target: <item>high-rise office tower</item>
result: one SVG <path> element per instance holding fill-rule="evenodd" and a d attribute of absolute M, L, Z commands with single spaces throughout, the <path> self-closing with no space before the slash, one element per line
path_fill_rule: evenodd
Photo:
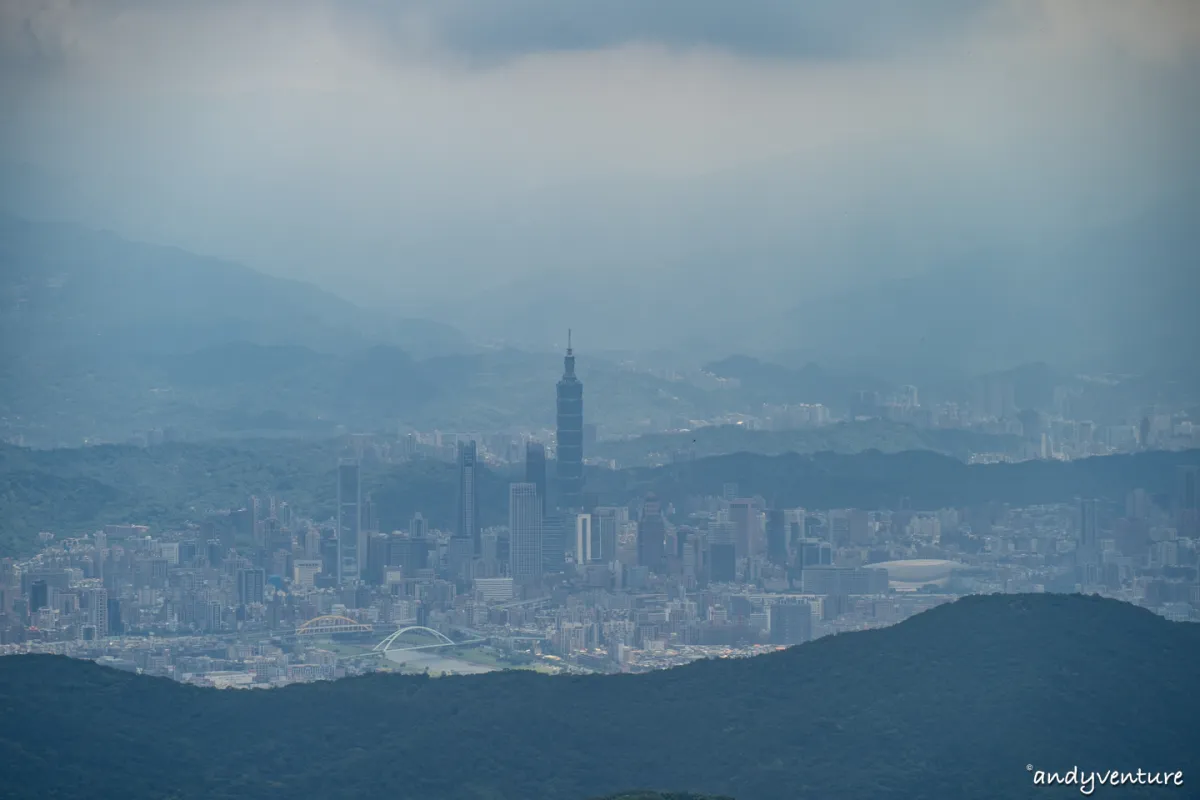
<path fill-rule="evenodd" d="M 1093 499 L 1086 499 L 1081 501 L 1080 508 L 1080 531 L 1079 544 L 1084 547 L 1095 548 L 1098 543 L 1097 501 Z"/>
<path fill-rule="evenodd" d="M 581 513 L 575 516 L 574 545 L 573 549 L 575 563 L 579 565 L 585 564 L 595 560 L 592 552 L 593 538 L 593 522 L 591 514 Z"/>
<path fill-rule="evenodd" d="M 1097 505 L 1097 501 L 1093 499 L 1083 499 L 1080 504 L 1080 516 L 1079 539 L 1076 555 L 1078 563 L 1093 564 L 1097 562 L 1099 554 L 1099 539 Z"/>
<path fill-rule="evenodd" d="M 49 606 L 49 589 L 47 581 L 43 579 L 36 579 L 30 584 L 29 593 L 29 612 L 33 613 Z"/>
<path fill-rule="evenodd" d="M 735 527 L 735 538 L 734 542 L 738 560 L 757 554 L 755 546 L 757 541 L 758 515 L 752 499 L 738 499 L 730 502 L 729 509 L 729 516 Z"/>
<path fill-rule="evenodd" d="M 735 540 L 735 525 L 731 522 L 715 522 L 710 525 L 709 540 L 709 579 L 716 583 L 735 582 L 737 575 L 737 561 Z"/>
<path fill-rule="evenodd" d="M 581 509 L 583 504 L 583 386 L 575 374 L 575 359 L 568 331 L 568 345 L 564 361 L 564 373 L 557 385 L 557 431 L 556 438 L 557 460 L 558 504 L 561 509 Z"/>
<path fill-rule="evenodd" d="M 95 627 L 97 639 L 107 636 L 109 631 L 108 594 L 107 589 L 99 588 L 88 589 L 88 623 Z"/>
<path fill-rule="evenodd" d="M 337 530 L 338 551 L 337 580 L 339 584 L 358 579 L 360 567 L 360 534 L 364 533 L 361 522 L 361 500 L 360 467 L 356 460 L 341 460 L 338 467 Z"/>
<path fill-rule="evenodd" d="M 786 524 L 784 511 L 780 509 L 769 509 L 766 513 L 767 558 L 776 565 L 786 565 L 788 554 L 788 528 Z"/>
<path fill-rule="evenodd" d="M 306 558 L 319 558 L 321 550 L 321 537 L 320 530 L 315 527 L 309 527 L 304 536 L 304 550 Z"/>
<path fill-rule="evenodd" d="M 108 598 L 106 603 L 107 609 L 107 627 L 109 635 L 121 635 L 124 631 L 121 613 L 121 607 L 120 600 L 115 598 Z"/>
<path fill-rule="evenodd" d="M 480 528 L 478 518 L 477 446 L 475 440 L 465 442 L 461 441 L 457 445 L 458 483 L 458 526 L 455 534 L 456 538 L 465 539 L 471 542 L 471 554 L 477 557 L 480 553 Z"/>
<path fill-rule="evenodd" d="M 423 539 L 427 536 L 428 527 L 427 522 L 421 513 L 418 512 L 413 515 L 409 525 L 409 533 L 412 538 L 417 539 Z"/>
<path fill-rule="evenodd" d="M 638 565 L 646 567 L 652 572 L 661 574 L 665 573 L 666 541 L 666 527 L 660 504 L 655 494 L 648 494 L 643 504 L 641 516 L 638 523 L 637 544 Z"/>
<path fill-rule="evenodd" d="M 592 534 L 593 538 L 592 555 L 593 560 L 599 562 L 611 562 L 617 559 L 617 552 L 618 530 L 620 522 L 617 509 L 612 507 L 597 507 L 592 514 Z"/>
<path fill-rule="evenodd" d="M 552 573 L 562 571 L 564 564 L 564 556 L 573 528 L 574 514 L 567 512 L 552 511 L 542 517 L 541 533 L 542 537 L 543 567 L 543 573 Z"/>
<path fill-rule="evenodd" d="M 368 583 L 375 585 L 383 585 L 390 554 L 390 536 L 382 533 L 370 533 L 367 540 L 367 547 L 365 563 L 365 568 L 362 572 L 363 579 Z"/>
<path fill-rule="evenodd" d="M 532 441 L 526 443 L 525 458 L 525 482 L 535 484 L 541 503 L 541 508 L 544 519 L 547 511 L 547 471 L 545 445 Z"/>
<path fill-rule="evenodd" d="M 406 579 L 416 577 L 417 572 L 427 568 L 429 559 L 429 542 L 422 536 L 415 536 L 410 534 L 389 537 L 389 545 L 388 566 L 400 566 Z"/>
<path fill-rule="evenodd" d="M 363 499 L 361 506 L 360 518 L 362 530 L 367 534 L 379 532 L 378 525 L 377 508 L 369 493 Z"/>
<path fill-rule="evenodd" d="M 538 580 L 542 575 L 543 554 L 541 509 L 535 485 L 531 483 L 514 483 L 510 485 L 509 502 L 509 552 L 511 577 L 519 584 Z"/>
<path fill-rule="evenodd" d="M 238 603 L 242 605 L 261 604 L 265 601 L 265 570 L 258 568 L 246 568 L 238 570 L 236 574 Z"/>
<path fill-rule="evenodd" d="M 1194 465 L 1182 465 L 1177 468 L 1177 483 L 1174 495 L 1174 506 L 1178 538 L 1200 539 L 1200 481 L 1200 468 Z"/>

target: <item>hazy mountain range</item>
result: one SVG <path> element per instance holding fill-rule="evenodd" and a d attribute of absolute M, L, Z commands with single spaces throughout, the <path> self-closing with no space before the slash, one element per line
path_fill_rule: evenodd
<path fill-rule="evenodd" d="M 172 426 L 202 437 L 251 432 L 323 433 L 342 425 L 359 430 L 394 430 L 406 425 L 427 429 L 485 430 L 553 424 L 553 384 L 562 371 L 561 353 L 478 346 L 449 324 L 371 312 L 305 283 L 271 277 L 239 265 L 73 226 L 0 217 L 0 409 L 8 430 L 37 445 L 78 442 L 87 437 L 123 439 L 134 431 Z M 731 407 L 752 408 L 759 396 L 712 392 L 619 365 L 597 354 L 580 359 L 580 372 L 590 389 L 589 419 L 634 430 L 640 425 L 665 426 L 670 418 L 704 417 Z M 837 397 L 847 384 L 831 377 L 827 386 L 813 386 L 814 396 Z"/>
<path fill-rule="evenodd" d="M 303 346 L 326 352 L 347 352 L 373 344 L 392 344 L 421 357 L 470 350 L 466 337 L 449 325 L 423 319 L 404 318 L 362 308 L 304 282 L 271 277 L 239 264 L 198 256 L 176 248 L 143 244 L 71 224 L 41 223 L 0 215 L 0 324 L 7 352 L 79 351 L 91 356 L 128 351 L 140 353 L 181 353 L 233 342 Z"/>
<path fill-rule="evenodd" d="M 367 310 L 303 282 L 272 277 L 240 265 L 62 223 L 39 223 L 0 215 L 0 406 L 4 435 L 39 445 L 70 444 L 93 438 L 122 440 L 135 431 L 174 427 L 196 436 L 331 433 L 340 425 L 352 430 L 442 429 L 485 430 L 553 425 L 553 383 L 561 372 L 561 350 L 567 325 L 590 325 L 564 318 L 559 331 L 544 330 L 546 348 L 523 350 L 493 345 L 483 347 L 449 324 Z M 838 312 L 836 304 L 822 306 L 821 334 L 778 341 L 781 365 L 739 354 L 712 360 L 737 339 L 714 345 L 704 358 L 649 350 L 604 353 L 597 342 L 577 339 L 580 373 L 588 387 L 588 420 L 622 433 L 675 427 L 730 411 L 758 414 L 766 403 L 818 402 L 842 410 L 859 391 L 883 392 L 914 373 L 929 379 L 923 397 L 961 400 L 968 396 L 962 359 L 942 360 L 946 347 L 961 345 L 975 335 L 967 305 L 948 304 L 962 320 L 922 339 L 938 368 L 899 358 L 887 366 L 887 349 L 940 316 L 902 310 L 924 301 L 920 280 L 897 291 L 859 300 Z M 1189 340 L 1177 314 L 1122 339 L 1129 353 L 1139 349 L 1142 334 L 1159 337 L 1139 351 L 1149 371 L 1188 353 Z M 1094 419 L 1163 397 L 1173 384 L 1159 373 L 1143 385 L 1109 391 L 1115 402 L 1096 401 Z M 565 309 L 597 307 L 583 298 L 564 305 L 534 286 L 527 297 L 542 307 L 523 310 L 497 297 L 508 318 L 547 319 Z M 693 372 L 704 362 L 709 373 L 737 380 L 726 389 L 701 388 L 691 380 L 668 379 L 655 365 L 691 363 Z M 1035 377 L 1036 391 L 1025 392 L 1034 408 L 1048 405 L 1054 384 L 1074 380 L 1067 372 L 1046 368 L 1013 376 Z M 888 333 L 866 348 L 883 355 L 874 361 L 838 350 L 887 319 Z M 1176 395 L 1195 395 L 1195 369 L 1174 370 L 1185 379 Z M 1076 295 L 1032 287 L 1032 297 L 1072 299 Z M 1173 289 L 1182 310 L 1190 294 L 1159 281 L 1152 291 Z M 813 364 L 812 354 L 853 367 L 839 370 Z M 652 295 L 631 293 L 617 306 L 633 308 Z M 1127 315 L 1113 312 L 1114 336 L 1120 339 Z M 836 333 L 839 324 L 864 321 L 845 336 Z M 745 325 L 761 321 L 751 306 L 746 306 Z"/>

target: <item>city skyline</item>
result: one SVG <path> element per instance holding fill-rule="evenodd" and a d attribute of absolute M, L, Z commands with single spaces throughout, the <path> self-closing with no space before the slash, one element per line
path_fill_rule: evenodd
<path fill-rule="evenodd" d="M 859 800 L 906 797 L 1005 800 L 1034 793 L 1195 794 L 1200 572 L 1200 0 L 652 0 L 3 0 L 0 16 L 0 702 L 0 795 L 13 800 L 305 800 L 391 796 L 429 800 Z"/>

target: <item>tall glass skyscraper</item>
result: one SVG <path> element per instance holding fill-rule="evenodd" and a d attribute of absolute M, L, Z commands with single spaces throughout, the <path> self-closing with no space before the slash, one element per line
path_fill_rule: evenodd
<path fill-rule="evenodd" d="M 575 374 L 575 359 L 568 332 L 568 348 L 564 360 L 564 375 L 557 384 L 557 432 L 556 436 L 557 454 L 558 507 L 565 510 L 581 510 L 583 503 L 583 386 Z"/>
<path fill-rule="evenodd" d="M 544 519 L 547 511 L 547 475 L 546 454 L 544 445 L 533 441 L 526 443 L 525 466 L 525 482 L 535 484 L 541 503 L 541 509 Z"/>
<path fill-rule="evenodd" d="M 509 503 L 510 559 L 510 575 L 516 583 L 536 581 L 541 578 L 543 571 L 542 514 L 535 484 L 530 483 L 512 483 L 510 487 Z"/>
<path fill-rule="evenodd" d="M 337 560 L 337 579 L 339 584 L 358 579 L 360 568 L 360 533 L 363 533 L 361 515 L 361 488 L 359 463 L 355 460 L 341 460 L 338 467 L 337 532 L 338 555 Z"/>
<path fill-rule="evenodd" d="M 478 518 L 478 488 L 476 468 L 477 462 L 477 446 L 474 440 L 466 442 L 459 442 L 457 446 L 457 456 L 459 480 L 458 487 L 458 526 L 455 534 L 457 538 L 467 539 L 472 543 L 471 552 L 475 557 L 481 554 L 480 542 L 480 528 Z"/>
<path fill-rule="evenodd" d="M 1179 465 L 1177 469 L 1177 483 L 1174 495 L 1174 505 L 1178 538 L 1196 538 L 1200 533 L 1200 469 L 1193 465 Z"/>
<path fill-rule="evenodd" d="M 656 496 L 651 492 L 643 503 L 641 517 L 638 523 L 637 540 L 637 548 L 638 566 L 646 567 L 653 573 L 665 573 L 665 552 L 666 527 L 661 506 Z"/>

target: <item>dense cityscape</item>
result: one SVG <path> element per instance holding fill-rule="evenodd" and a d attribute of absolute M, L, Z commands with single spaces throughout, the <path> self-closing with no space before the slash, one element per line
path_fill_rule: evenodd
<path fill-rule="evenodd" d="M 1200 797 L 1200 486 L 1200 0 L 779 1 L 391 0 L 3 0 L 0 4 L 0 721 L 1 800 L 967 800 Z"/>
<path fill-rule="evenodd" d="M 569 346 L 557 390 L 557 422 L 552 449 L 526 436 L 352 436 L 336 471 L 336 519 L 315 520 L 271 496 L 248 498 L 244 508 L 213 511 L 179 530 L 154 530 L 139 524 L 111 524 L 83 536 L 43 532 L 38 554 L 0 566 L 0 653 L 48 652 L 93 659 L 109 666 L 216 687 L 266 687 L 384 670 L 441 675 L 527 668 L 551 673 L 638 672 L 675 666 L 699 659 L 751 656 L 842 632 L 889 625 L 967 593 L 1093 592 L 1139 604 L 1173 620 L 1200 621 L 1196 466 L 1179 466 L 1175 489 L 1167 499 L 1135 488 L 1121 506 L 1092 499 L 1050 506 L 875 510 L 778 508 L 728 482 L 720 496 L 695 497 L 679 508 L 650 494 L 627 506 L 597 506 L 584 483 L 585 453 L 595 442 L 595 427 L 584 423 L 583 387 Z M 454 458 L 458 474 L 457 523 L 451 530 L 434 530 L 418 512 L 404 531 L 381 532 L 371 498 L 362 491 L 361 464 L 366 458 Z M 1163 415 L 1099 436 L 1090 423 L 1035 417 L 1025 425 L 1041 425 L 1034 457 L 1063 458 L 1134 446 L 1150 437 L 1185 442 L 1196 433 L 1190 422 Z M 508 526 L 482 527 L 476 471 L 483 462 L 520 462 L 525 479 L 509 485 Z M 1012 426 L 1012 406 L 1000 386 L 978 412 L 991 426 Z M 887 413 L 928 417 L 911 386 Z M 824 407 L 806 406 L 816 425 L 828 420 Z"/>

